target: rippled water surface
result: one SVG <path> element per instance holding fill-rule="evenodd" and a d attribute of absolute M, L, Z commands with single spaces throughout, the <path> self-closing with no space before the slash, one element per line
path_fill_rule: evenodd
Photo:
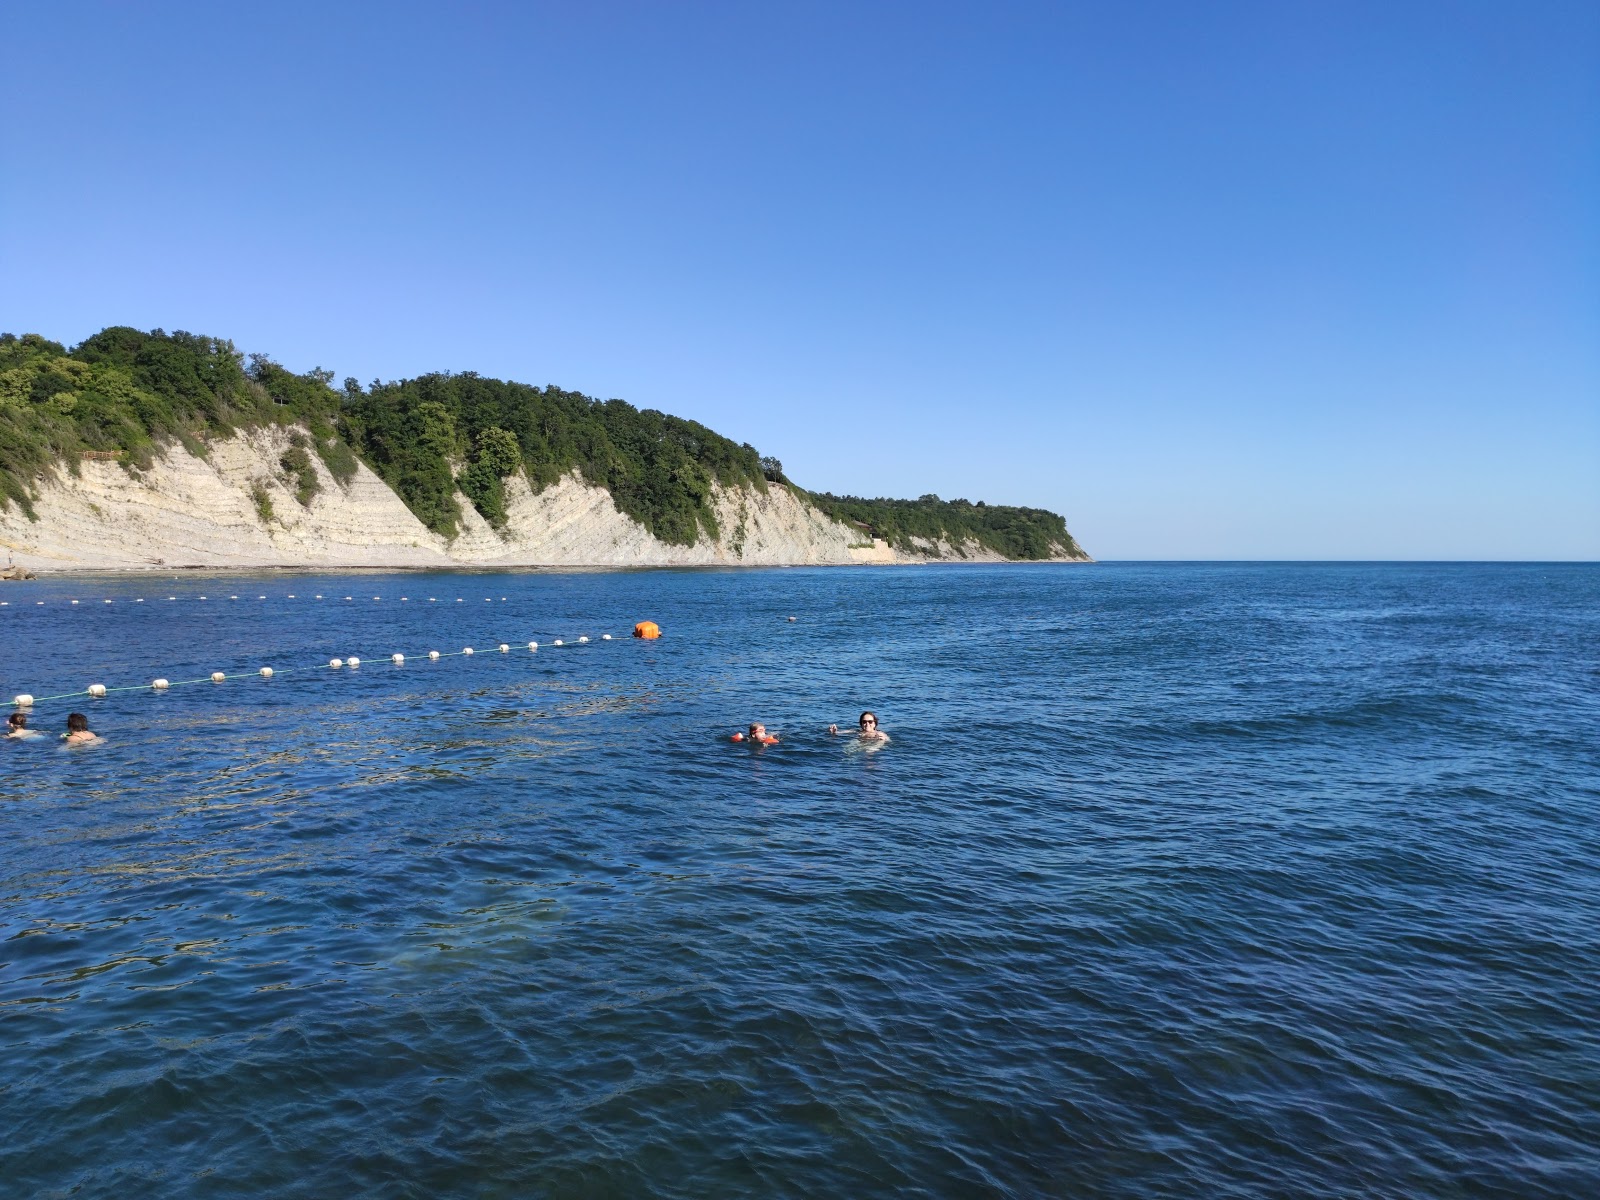
<path fill-rule="evenodd" d="M 0 584 L 0 689 L 6 697 L 229 673 L 229 680 L 37 704 L 48 739 L 0 745 L 0 1194 L 43 1197 L 1258 1196 L 1600 1196 L 1600 566 L 1104 565 L 502 575 L 202 576 Z M 825 732 L 872 706 L 894 740 L 876 753 Z M 55 739 L 69 708 L 87 711 L 104 744 L 69 750 Z M 784 739 L 761 751 L 728 742 L 732 729 L 759 718 Z M 619 636 L 647 617 L 667 631 L 655 644 Z M 290 670 L 356 654 L 360 668 Z"/>

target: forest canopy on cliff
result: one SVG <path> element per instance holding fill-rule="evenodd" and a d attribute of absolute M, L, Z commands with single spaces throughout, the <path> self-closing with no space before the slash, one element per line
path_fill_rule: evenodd
<path fill-rule="evenodd" d="M 667 543 L 686 545 L 718 534 L 712 487 L 788 485 L 780 464 L 695 422 L 550 386 L 544 388 L 461 373 L 361 385 L 352 378 L 335 388 L 332 371 L 293 372 L 262 355 L 244 356 L 227 340 L 183 332 L 110 327 L 71 348 L 34 334 L 0 334 L 0 504 L 17 503 L 31 517 L 36 483 L 60 466 L 76 474 L 84 457 L 113 457 L 134 475 L 148 469 L 165 444 L 176 441 L 203 458 L 210 440 L 273 424 L 296 430 L 280 466 L 301 502 L 309 505 L 321 485 L 309 455 L 314 452 L 341 484 L 353 478 L 359 458 L 389 485 L 427 527 L 448 538 L 460 531 L 462 495 L 496 529 L 506 524 L 506 481 L 520 471 L 536 492 L 575 469 L 588 483 L 608 489 L 617 508 Z M 936 496 L 904 501 L 811 494 L 810 500 L 826 513 L 908 550 L 913 538 L 957 544 L 970 540 L 1012 558 L 1041 558 L 1076 549 L 1061 517 L 1041 510 L 940 501 Z"/>
<path fill-rule="evenodd" d="M 553 386 L 542 388 L 465 373 L 372 384 L 366 391 L 346 380 L 339 427 L 349 443 L 431 528 L 448 536 L 455 531 L 455 491 L 459 489 L 495 527 L 505 524 L 504 481 L 520 466 L 536 491 L 576 468 L 587 482 L 608 489 L 616 506 L 668 544 L 694 545 L 701 532 L 714 539 L 719 533 L 712 505 L 712 484 L 767 486 L 755 448 L 731 442 L 698 423 L 614 400 L 601 401 Z"/>
<path fill-rule="evenodd" d="M 962 557 L 962 543 L 972 542 L 1013 559 L 1041 560 L 1063 555 L 1077 556 L 1082 553 L 1066 527 L 1063 516 L 1042 509 L 1008 506 L 994 506 L 962 499 L 943 501 L 936 495 L 924 495 L 915 500 L 873 499 L 809 492 L 812 503 L 834 519 L 847 522 L 905 552 L 926 552 L 933 543 L 946 542 L 955 556 Z"/>

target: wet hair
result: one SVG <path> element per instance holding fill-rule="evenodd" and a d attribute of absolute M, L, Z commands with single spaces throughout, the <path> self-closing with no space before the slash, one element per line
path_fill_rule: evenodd
<path fill-rule="evenodd" d="M 868 710 L 862 712 L 858 721 L 858 727 L 864 724 L 867 718 L 871 717 L 876 726 L 878 719 L 873 711 Z"/>
<path fill-rule="evenodd" d="M 81 713 L 74 712 L 69 714 L 67 720 L 67 728 L 69 732 L 81 732 L 88 731 L 89 726 L 86 716 Z"/>
<path fill-rule="evenodd" d="M 18 711 L 10 714 L 9 719 L 9 725 L 13 728 L 17 729 L 26 728 L 28 718 L 26 713 Z"/>

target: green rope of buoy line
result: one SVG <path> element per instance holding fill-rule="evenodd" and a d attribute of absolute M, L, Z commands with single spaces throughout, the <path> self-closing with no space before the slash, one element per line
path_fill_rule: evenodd
<path fill-rule="evenodd" d="M 365 602 L 367 598 L 348 595 L 342 597 L 319 594 L 308 597 L 293 593 L 282 595 L 259 594 L 254 597 L 255 601 L 286 600 L 344 602 Z M 234 594 L 213 597 L 201 594 L 187 595 L 170 595 L 164 598 L 166 602 L 206 602 L 217 603 L 250 601 L 251 597 Z M 60 604 L 76 606 L 82 603 L 94 604 L 93 600 L 80 601 L 76 598 L 54 597 L 50 600 L 35 600 L 33 606 Z M 104 598 L 100 602 L 106 606 L 121 603 L 145 604 L 146 597 L 124 598 Z M 425 602 L 419 597 L 414 602 L 410 596 L 400 596 L 397 601 L 420 603 Z M 427 603 L 450 602 L 431 596 L 426 598 Z M 0 600 L 0 608 L 13 606 L 10 600 Z M 483 597 L 483 603 L 495 603 L 496 597 Z M 385 598 L 381 596 L 372 596 L 370 601 L 381 602 Z M 466 603 L 466 597 L 456 597 L 454 603 Z M 504 603 L 510 599 L 501 595 L 497 601 Z M 19 607 L 26 607 L 26 601 L 18 601 Z M 163 598 L 155 597 L 158 602 Z"/>
<path fill-rule="evenodd" d="M 175 688 L 205 683 L 220 684 L 227 681 L 253 677 L 265 681 L 280 675 L 359 667 L 363 660 L 354 656 L 349 659 L 334 658 L 323 664 L 281 668 L 263 667 L 234 674 L 219 671 L 200 678 L 180 680 L 156 679 L 144 684 L 110 686 L 93 684 L 86 688 L 66 693 L 42 696 L 20 693 L 14 697 L 12 703 L 18 709 L 26 709 L 42 703 L 84 697 L 99 699 L 114 693 L 141 691 L 165 691 Z M 587 635 L 569 642 L 559 638 L 544 644 L 532 640 L 525 644 L 530 652 L 535 652 L 543 646 L 553 649 L 568 649 L 583 645 L 593 644 Z M 418 657 L 431 661 L 452 657 L 467 657 L 482 653 L 467 646 L 456 652 L 430 651 Z M 400 667 L 410 660 L 410 656 L 395 654 L 379 661 Z M 494 649 L 500 653 L 509 653 L 512 647 L 509 643 L 496 643 Z M 602 634 L 599 641 L 620 640 L 609 634 Z"/>

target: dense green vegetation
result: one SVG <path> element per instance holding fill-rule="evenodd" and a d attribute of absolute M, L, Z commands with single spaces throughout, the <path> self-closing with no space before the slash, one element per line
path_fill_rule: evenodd
<path fill-rule="evenodd" d="M 207 439 L 269 424 L 304 427 L 280 461 L 283 477 L 302 504 L 310 504 L 319 486 L 307 449 L 314 449 L 337 480 L 351 479 L 360 456 L 390 485 L 428 527 L 448 537 L 459 531 L 458 489 L 497 528 L 506 523 L 504 480 L 521 468 L 537 489 L 576 468 L 588 481 L 608 489 L 618 507 L 667 542 L 692 545 L 700 535 L 719 533 L 709 500 L 712 482 L 766 486 L 759 454 L 695 423 L 614 400 L 601 402 L 577 393 L 462 375 L 433 375 L 363 388 L 353 379 L 336 391 L 331 371 L 292 372 L 262 355 L 242 356 L 229 341 L 182 333 L 116 328 L 105 330 L 71 350 L 35 335 L 0 335 L 0 494 L 30 510 L 33 482 L 60 462 L 75 472 L 84 452 L 116 452 L 130 471 L 145 469 L 162 441 L 175 439 L 202 455 Z M 271 507 L 255 498 L 264 520 Z"/>
<path fill-rule="evenodd" d="M 349 479 L 357 462 L 335 431 L 340 402 L 320 371 L 299 377 L 256 355 L 247 366 L 231 342 L 179 331 L 171 334 L 113 326 L 68 351 L 60 344 L 35 335 L 0 334 L 0 497 L 15 502 L 32 515 L 30 493 L 35 480 L 59 463 L 75 473 L 85 452 L 113 454 L 133 473 L 147 468 L 163 441 L 179 440 L 193 453 L 204 455 L 207 439 L 266 424 L 304 425 L 311 431 L 311 441 L 337 478 Z M 294 471 L 306 503 L 305 477 L 315 472 Z"/>
<path fill-rule="evenodd" d="M 32 517 L 31 497 L 36 481 L 61 464 L 74 473 L 85 455 L 114 456 L 132 474 L 147 469 L 162 443 L 175 440 L 202 456 L 210 439 L 269 424 L 290 427 L 289 446 L 278 461 L 279 475 L 302 505 L 310 505 L 321 485 L 310 454 L 316 453 L 336 480 L 348 483 L 362 460 L 390 485 L 425 525 L 448 538 L 459 532 L 461 494 L 497 529 L 506 525 L 506 480 L 521 469 L 536 491 L 572 471 L 609 491 L 617 507 L 666 542 L 685 545 L 720 534 L 711 503 L 712 485 L 789 486 L 780 462 L 694 422 L 549 386 L 542 388 L 465 374 L 437 374 L 361 387 L 353 378 L 336 390 L 329 370 L 294 373 L 262 355 L 243 356 L 229 341 L 189 333 L 112 327 L 70 349 L 36 335 L 0 334 L 0 503 L 16 502 Z M 825 511 L 908 550 L 913 538 L 976 541 L 1012 558 L 1041 558 L 1076 548 L 1060 517 L 1045 511 L 924 498 L 913 502 L 813 494 L 810 499 Z M 268 491 L 256 480 L 251 493 L 262 521 L 275 519 Z"/>
<path fill-rule="evenodd" d="M 1064 554 L 1082 554 L 1066 527 L 1064 518 L 1049 511 L 1027 507 L 997 506 L 960 499 L 945 501 L 930 493 L 916 500 L 872 499 L 810 492 L 812 502 L 835 519 L 851 522 L 873 537 L 882 538 L 896 548 L 910 552 L 918 550 L 913 538 L 931 543 L 943 539 L 958 548 L 970 540 L 1012 559 L 1037 560 Z"/>
<path fill-rule="evenodd" d="M 639 521 L 665 542 L 692 546 L 702 532 L 714 538 L 719 532 L 710 502 L 711 484 L 767 486 L 756 449 L 729 441 L 702 425 L 651 410 L 639 410 L 620 400 L 599 401 L 552 386 L 541 388 L 464 373 L 374 384 L 365 391 L 347 380 L 340 428 L 349 443 L 401 496 L 426 525 L 448 536 L 457 530 L 456 488 L 460 489 L 493 526 L 505 523 L 503 481 L 520 463 L 536 490 L 576 468 L 588 482 L 608 489 L 618 509 Z"/>

